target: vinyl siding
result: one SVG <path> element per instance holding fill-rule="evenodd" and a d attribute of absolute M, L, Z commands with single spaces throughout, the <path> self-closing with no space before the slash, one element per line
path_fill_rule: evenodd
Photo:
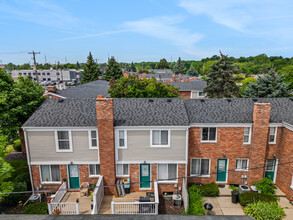
<path fill-rule="evenodd" d="M 127 130 L 127 149 L 118 149 L 118 161 L 155 161 L 178 160 L 182 161 L 186 160 L 186 130 L 171 130 L 170 148 L 150 148 L 150 130 Z"/>
<path fill-rule="evenodd" d="M 51 161 L 49 162 L 58 161 L 68 162 L 75 161 L 98 161 L 99 157 L 98 156 L 98 149 L 89 149 L 88 131 L 72 131 L 72 138 L 73 152 L 56 152 L 55 140 L 54 131 L 28 131 L 27 133 L 29 149 L 30 150 L 31 162 L 40 162 Z"/>

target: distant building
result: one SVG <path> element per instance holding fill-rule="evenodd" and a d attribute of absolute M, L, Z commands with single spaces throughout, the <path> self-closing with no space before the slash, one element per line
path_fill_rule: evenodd
<path fill-rule="evenodd" d="M 5 69 L 6 65 L 7 64 L 0 64 L 0 68 L 3 69 Z"/>
<path fill-rule="evenodd" d="M 46 81 L 56 81 L 54 82 L 60 81 L 69 82 L 76 81 L 80 81 L 82 72 L 80 71 L 82 70 L 69 69 L 65 69 L 67 70 L 37 70 L 39 81 L 39 82 Z M 15 79 L 20 76 L 25 77 L 30 76 L 35 82 L 37 79 L 34 70 L 13 70 L 12 73 L 12 77 Z"/>
<path fill-rule="evenodd" d="M 193 98 L 204 98 L 206 97 L 206 93 L 203 91 L 206 86 L 207 86 L 206 81 L 200 79 L 196 79 L 191 81 L 185 82 L 168 82 L 166 83 L 175 87 L 179 88 L 179 96 L 181 96 L 183 98 L 188 98 L 186 99 Z"/>

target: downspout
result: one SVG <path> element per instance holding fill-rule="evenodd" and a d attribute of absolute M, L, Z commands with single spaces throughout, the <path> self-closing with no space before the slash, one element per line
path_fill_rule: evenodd
<path fill-rule="evenodd" d="M 33 194 L 35 193 L 33 181 L 31 169 L 30 157 L 30 153 L 28 143 L 26 130 L 24 129 L 23 128 L 24 132 L 25 143 L 26 149 L 27 161 L 29 169 L 30 177 L 30 178 L 32 189 Z"/>

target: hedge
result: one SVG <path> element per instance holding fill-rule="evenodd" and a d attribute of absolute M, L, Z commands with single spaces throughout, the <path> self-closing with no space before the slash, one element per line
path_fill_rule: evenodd
<path fill-rule="evenodd" d="M 192 215 L 204 215 L 205 211 L 204 212 L 203 206 L 202 199 L 203 201 L 203 196 L 201 192 L 198 188 L 194 187 L 190 187 L 188 190 L 189 196 L 189 205 L 187 213 L 183 213 L 185 214 Z"/>
<path fill-rule="evenodd" d="M 242 206 L 247 206 L 248 204 L 255 203 L 259 201 L 266 202 L 275 202 L 277 199 L 277 197 L 269 195 L 262 194 L 257 192 L 243 192 L 245 193 L 241 193 L 239 197 L 239 201 Z"/>
<path fill-rule="evenodd" d="M 200 190 L 203 196 L 210 197 L 215 197 L 219 195 L 219 190 L 218 186 L 214 183 L 209 183 L 211 184 L 205 184 L 197 185 L 199 184 L 194 184 L 189 188 L 195 187 Z"/>
<path fill-rule="evenodd" d="M 245 214 L 253 217 L 257 220 L 281 220 L 285 215 L 285 213 L 282 207 L 278 206 L 279 205 L 275 202 L 269 202 L 271 203 L 266 202 L 263 202 L 259 201 L 256 203 L 252 204 L 248 204 L 244 209 Z"/>
<path fill-rule="evenodd" d="M 42 202 L 38 203 L 33 203 L 26 206 L 24 210 L 24 214 L 48 214 L 48 206 L 46 202 Z"/>
<path fill-rule="evenodd" d="M 18 193 L 14 194 L 8 194 L 8 195 L 3 197 L 3 204 L 10 206 L 16 206 L 19 202 L 24 200 L 26 195 L 23 193 L 16 194 Z M 25 182 L 14 182 L 13 185 L 13 191 L 18 192 L 27 191 L 27 183 Z"/>

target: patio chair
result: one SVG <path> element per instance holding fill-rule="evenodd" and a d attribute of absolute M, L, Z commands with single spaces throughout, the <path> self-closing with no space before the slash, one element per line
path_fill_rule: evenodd
<path fill-rule="evenodd" d="M 89 194 L 89 183 L 87 182 L 83 182 L 80 187 L 80 197 L 82 197 L 84 195 L 88 196 Z"/>

